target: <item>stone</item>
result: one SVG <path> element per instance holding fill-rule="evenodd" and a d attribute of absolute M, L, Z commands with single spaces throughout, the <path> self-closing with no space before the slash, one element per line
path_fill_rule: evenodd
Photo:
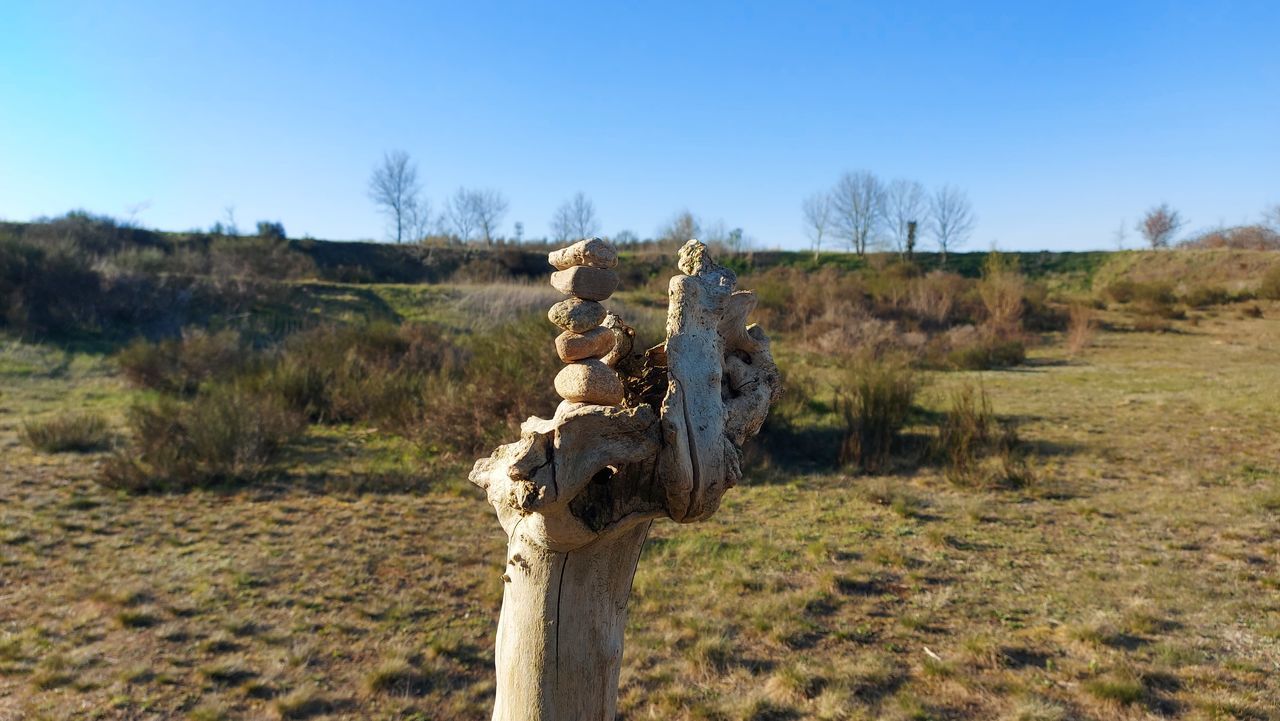
<path fill-rule="evenodd" d="M 553 305 L 548 313 L 549 320 L 563 330 L 579 334 L 584 333 L 602 324 L 606 318 L 607 312 L 603 305 L 595 301 L 583 300 L 576 298 L 568 298 Z"/>
<path fill-rule="evenodd" d="M 610 406 L 620 405 L 624 398 L 624 389 L 621 381 L 616 372 L 599 360 L 585 360 L 566 365 L 557 375 L 554 381 L 555 390 L 563 399 L 571 402 Z"/>
<path fill-rule="evenodd" d="M 617 274 L 613 270 L 582 266 L 575 266 L 565 270 L 557 271 L 551 275 L 550 284 L 563 293 L 583 300 L 600 301 L 608 299 L 616 289 L 619 281 Z"/>
<path fill-rule="evenodd" d="M 551 251 L 548 255 L 548 260 L 551 265 L 559 270 L 566 270 L 575 266 L 588 266 L 597 268 L 608 269 L 615 267 L 618 262 L 617 250 L 612 244 L 599 238 L 592 238 L 580 241 L 562 249 Z"/>
<path fill-rule="evenodd" d="M 615 339 L 613 331 L 609 328 L 597 327 L 584 334 L 569 332 L 562 333 L 555 340 L 556 350 L 561 360 L 567 363 L 585 359 L 601 358 L 609 353 L 615 345 Z"/>

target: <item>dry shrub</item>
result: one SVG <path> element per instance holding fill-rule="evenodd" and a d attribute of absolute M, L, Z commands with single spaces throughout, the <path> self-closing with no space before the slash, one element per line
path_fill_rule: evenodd
<path fill-rule="evenodd" d="M 1081 353 L 1092 345 L 1097 332 L 1097 323 L 1095 311 L 1084 304 L 1075 304 L 1071 306 L 1068 326 L 1065 339 L 1068 353 L 1074 356 Z"/>
<path fill-rule="evenodd" d="M 144 339 L 137 339 L 118 353 L 115 359 L 127 380 L 136 386 L 170 393 L 193 394 L 203 382 L 215 379 L 225 379 L 244 372 L 252 362 L 250 352 L 237 333 L 230 330 L 212 333 L 199 329 L 187 329 L 181 338 L 151 342 Z"/>
<path fill-rule="evenodd" d="M 879 319 L 860 313 L 861 317 L 849 318 L 842 323 L 834 324 L 807 344 L 812 349 L 827 355 L 881 358 L 887 355 L 916 350 L 925 343 L 925 335 L 916 333 L 903 333 L 896 322 Z"/>
<path fill-rule="evenodd" d="M 958 275 L 941 271 L 934 271 L 923 277 L 914 279 L 910 286 L 908 306 L 915 315 L 940 327 L 944 327 L 950 324 L 966 287 L 965 280 Z"/>
<path fill-rule="evenodd" d="M 304 429 L 304 420 L 289 409 L 276 397 L 259 393 L 247 387 L 231 385 L 216 385 L 189 401 L 164 397 L 153 403 L 138 403 L 129 410 L 128 422 L 133 436 L 131 445 L 108 460 L 101 470 L 100 482 L 109 487 L 136 492 L 181 490 L 190 488 L 253 482 L 271 475 L 273 463 L 284 446 Z"/>
<path fill-rule="evenodd" d="M 49 453 L 76 452 L 82 453 L 104 450 L 110 447 L 113 441 L 113 435 L 106 419 L 100 415 L 89 413 L 69 413 L 42 420 L 32 420 L 24 423 L 20 432 L 21 440 L 33 449 Z"/>
<path fill-rule="evenodd" d="M 1228 303 L 1232 301 L 1232 294 L 1220 286 L 1213 286 L 1201 285 L 1193 288 L 1184 294 L 1182 300 L 1188 307 L 1199 309 Z"/>
<path fill-rule="evenodd" d="M 279 280 L 316 277 L 318 273 L 315 263 L 309 256 L 292 248 L 286 239 L 279 237 L 249 236 L 214 236 L 209 245 L 209 273 L 218 278 L 240 278 L 249 277 Z"/>
<path fill-rule="evenodd" d="M 935 446 L 935 455 L 943 464 L 945 478 L 958 485 L 969 486 L 1018 488 L 1027 485 L 1030 480 L 1030 474 L 1022 455 L 1016 429 L 1012 424 L 1002 422 L 995 416 L 985 390 L 971 385 L 965 385 L 951 394 L 949 407 L 942 420 Z"/>
<path fill-rule="evenodd" d="M 1270 300 L 1280 300 L 1280 265 L 1275 265 L 1263 276 L 1258 289 L 1258 297 Z"/>
<path fill-rule="evenodd" d="M 356 326 L 323 326 L 293 335 L 285 343 L 276 363 L 263 375 L 257 385 L 261 390 L 281 397 L 289 407 L 315 421 L 325 423 L 368 422 L 398 428 L 410 427 L 421 415 L 422 392 L 431 375 L 457 373 L 466 361 L 466 353 L 437 326 L 411 323 L 399 325 L 385 322 Z"/>
<path fill-rule="evenodd" d="M 1020 364 L 1025 360 L 1025 344 L 1021 338 L 1004 338 L 986 325 L 980 328 L 970 325 L 956 326 L 933 339 L 926 350 L 924 361 L 929 367 L 951 370 L 986 370 L 1010 367 Z"/>
<path fill-rule="evenodd" d="M 845 368 L 836 391 L 836 411 L 843 425 L 843 438 L 840 445 L 839 460 L 841 464 L 855 466 L 868 473 L 874 473 L 884 468 L 888 462 L 896 439 L 906 422 L 920 384 L 918 376 L 903 359 L 891 358 L 879 359 L 866 357 L 850 362 Z"/>
<path fill-rule="evenodd" d="M 986 323 L 995 335 L 1005 338 L 1019 337 L 1022 330 L 1023 307 L 1027 289 L 1025 281 L 1018 269 L 1016 260 L 997 252 L 988 254 L 982 277 L 978 284 L 978 292 L 986 312 Z"/>

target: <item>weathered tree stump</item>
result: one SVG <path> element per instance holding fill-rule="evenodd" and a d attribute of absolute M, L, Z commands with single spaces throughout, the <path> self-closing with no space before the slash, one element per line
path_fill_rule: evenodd
<path fill-rule="evenodd" d="M 497 694 L 493 718 L 502 721 L 597 721 L 614 719 L 628 597 L 641 550 L 653 520 L 665 517 L 683 523 L 705 519 L 715 511 L 724 492 L 740 480 L 741 446 L 759 430 L 782 388 L 766 335 L 756 326 L 746 327 L 746 317 L 755 305 L 755 293 L 736 290 L 734 272 L 713 263 L 704 244 L 692 239 L 679 252 L 679 273 L 670 280 L 666 341 L 640 354 L 632 354 L 633 331 L 612 312 L 602 317 L 596 305 L 616 287 L 617 252 L 605 241 L 590 239 L 550 254 L 554 286 L 575 298 L 555 305 L 548 316 L 565 330 L 556 345 L 567 364 L 555 382 L 564 399 L 551 419 L 531 418 L 521 426 L 521 439 L 476 462 L 469 479 L 485 490 L 509 539 L 503 601 L 496 641 Z M 596 324 L 612 333 L 613 343 L 602 344 L 595 334 Z"/>

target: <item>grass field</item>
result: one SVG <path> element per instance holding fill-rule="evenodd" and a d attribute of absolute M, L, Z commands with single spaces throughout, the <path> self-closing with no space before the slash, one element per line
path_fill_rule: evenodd
<path fill-rule="evenodd" d="M 1031 482 L 1021 490 L 989 491 L 954 486 L 928 465 L 886 476 L 792 475 L 766 468 L 730 494 L 713 520 L 693 526 L 657 525 L 641 562 L 633 594 L 620 706 L 626 719 L 1280 719 L 1280 303 L 1262 304 L 1263 318 L 1246 318 L 1227 306 L 1173 323 L 1173 333 L 1132 333 L 1128 318 L 1113 314 L 1091 349 L 1070 358 L 1058 343 L 1032 349 L 1028 365 L 1001 372 L 931 374 L 920 398 L 925 412 L 942 410 L 950 388 L 981 383 L 999 415 L 1015 421 L 1030 450 Z M 465 484 L 465 465 L 434 476 L 416 493 L 356 493 L 377 473 L 414 474 L 416 457 L 375 432 L 349 427 L 311 427 L 279 483 L 239 491 L 130 496 L 106 490 L 92 480 L 103 454 L 44 454 L 19 442 L 24 422 L 69 410 L 98 410 L 119 427 L 131 395 L 108 359 L 9 341 L 0 357 L 0 719 L 287 718 L 479 719 L 487 716 L 492 690 L 491 648 L 500 597 L 504 538 L 481 492 Z"/>

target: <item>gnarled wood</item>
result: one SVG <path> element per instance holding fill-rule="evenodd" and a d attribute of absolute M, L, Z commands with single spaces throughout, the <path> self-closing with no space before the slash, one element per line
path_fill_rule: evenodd
<path fill-rule="evenodd" d="M 505 721 L 595 721 L 614 718 L 627 602 L 638 558 L 652 520 L 665 516 L 680 522 L 698 521 L 714 513 L 724 492 L 740 480 L 740 445 L 757 432 L 780 391 L 780 378 L 762 330 L 744 323 L 755 302 L 752 292 L 735 292 L 735 274 L 711 261 L 704 244 L 692 240 L 679 251 L 680 274 L 670 280 L 666 342 L 639 356 L 631 355 L 634 332 L 611 313 L 603 324 L 615 337 L 614 347 L 600 361 L 620 374 L 626 391 L 622 407 L 563 402 L 550 419 L 531 418 L 522 425 L 520 439 L 477 461 L 469 478 L 485 490 L 509 539 L 503 604 L 497 639 L 497 697 L 493 718 Z M 581 253 L 551 253 L 559 268 Z M 608 255 L 610 249 L 593 246 L 597 255 Z"/>

